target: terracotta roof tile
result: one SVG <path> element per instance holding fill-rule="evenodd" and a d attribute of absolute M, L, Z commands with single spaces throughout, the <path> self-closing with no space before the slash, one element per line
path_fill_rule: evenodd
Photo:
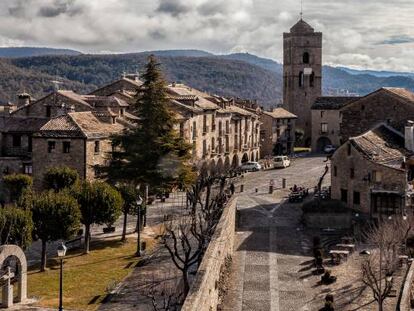
<path fill-rule="evenodd" d="M 276 108 L 271 111 L 272 112 L 264 111 L 263 113 L 277 119 L 277 118 L 282 119 L 297 119 L 297 116 L 283 108 Z"/>

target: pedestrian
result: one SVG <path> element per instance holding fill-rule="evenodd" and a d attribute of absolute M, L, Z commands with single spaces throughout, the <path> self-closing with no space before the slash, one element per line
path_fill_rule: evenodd
<path fill-rule="evenodd" d="M 235 187 L 234 183 L 231 183 L 230 185 L 230 189 L 231 195 L 234 195 L 235 191 Z"/>

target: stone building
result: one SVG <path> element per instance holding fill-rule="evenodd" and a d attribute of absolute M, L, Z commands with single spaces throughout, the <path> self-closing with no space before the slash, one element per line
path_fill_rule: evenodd
<path fill-rule="evenodd" d="M 95 178 L 95 167 L 107 164 L 111 146 L 110 137 L 125 128 L 135 126 L 137 119 L 133 105 L 143 83 L 134 76 L 128 75 L 95 91 L 87 96 L 70 91 L 61 90 L 52 93 L 38 100 L 34 100 L 27 94 L 20 95 L 17 109 L 0 117 L 1 142 L 0 175 L 11 173 L 24 173 L 33 175 L 36 187 L 40 187 L 43 175 L 49 167 L 64 165 L 75 168 L 81 177 L 91 180 Z M 211 95 L 180 84 L 170 84 L 167 89 L 171 111 L 177 118 L 176 128 L 185 140 L 193 145 L 193 162 L 207 170 L 214 171 L 239 166 L 243 161 L 258 160 L 260 156 L 260 124 L 259 115 L 253 111 L 245 109 L 234 100 Z"/>
<path fill-rule="evenodd" d="M 32 165 L 32 173 L 36 187 L 40 187 L 42 178 L 49 168 L 56 166 L 67 166 L 77 170 L 81 178 L 89 180 L 95 179 L 96 171 L 96 167 L 107 165 L 112 151 L 112 147 L 111 136 L 124 130 L 125 126 L 117 122 L 112 120 L 112 116 L 106 116 L 101 113 L 93 111 L 85 112 L 70 112 L 64 115 L 58 116 L 51 119 L 42 126 L 33 136 Z"/>
<path fill-rule="evenodd" d="M 340 133 L 340 126 L 342 122 L 342 116 L 341 109 L 358 98 L 356 97 L 319 97 L 311 107 L 312 125 L 312 150 L 318 152 L 322 152 L 327 145 L 332 145 L 338 148 L 341 144 Z"/>
<path fill-rule="evenodd" d="M 284 41 L 283 47 L 284 51 L 283 81 L 283 104 L 285 109 L 298 116 L 296 124 L 297 128 L 304 131 L 304 144 L 310 146 L 311 142 L 311 107 L 317 98 L 321 96 L 322 90 L 322 33 L 316 31 L 302 19 L 291 28 L 289 33 L 284 33 L 283 37 Z"/>
<path fill-rule="evenodd" d="M 297 116 L 289 112 L 283 108 L 276 108 L 271 111 L 264 111 L 260 114 L 261 128 L 261 153 L 262 157 L 278 155 L 288 155 L 293 154 L 295 142 L 295 124 Z"/>
<path fill-rule="evenodd" d="M 414 128 L 411 124 L 407 130 L 412 135 L 405 135 L 384 123 L 383 123 L 360 135 L 351 138 L 336 151 L 331 159 L 331 176 L 332 198 L 345 202 L 349 208 L 373 218 L 378 218 L 384 215 L 398 214 L 402 215 L 412 211 L 411 201 L 406 199 L 412 195 L 413 162 L 411 158 L 414 148 L 407 149 L 414 145 Z"/>
<path fill-rule="evenodd" d="M 373 127 L 382 122 L 386 123 L 398 130 L 403 131 L 406 120 L 414 119 L 414 93 L 401 88 L 382 88 L 374 92 L 358 99 L 340 109 L 342 116 L 340 134 L 342 142 L 346 142 L 351 137 L 357 136 L 369 130 Z"/>

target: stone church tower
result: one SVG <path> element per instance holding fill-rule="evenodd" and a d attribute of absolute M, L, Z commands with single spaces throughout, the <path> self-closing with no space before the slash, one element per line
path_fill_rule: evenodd
<path fill-rule="evenodd" d="M 292 27 L 289 33 L 284 33 L 284 73 L 283 102 L 284 108 L 298 116 L 296 124 L 296 128 L 305 131 L 303 143 L 307 146 L 310 146 L 311 138 L 311 107 L 317 98 L 321 96 L 322 86 L 322 33 L 313 31 L 315 30 L 302 19 Z"/>

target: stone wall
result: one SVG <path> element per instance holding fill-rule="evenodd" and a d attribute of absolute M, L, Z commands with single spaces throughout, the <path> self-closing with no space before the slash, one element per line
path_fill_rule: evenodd
<path fill-rule="evenodd" d="M 402 291 L 396 310 L 399 311 L 408 311 L 412 310 L 411 307 L 411 298 L 413 290 L 414 272 L 414 264 L 411 264 L 411 265 L 406 275 L 402 289 Z"/>
<path fill-rule="evenodd" d="M 66 166 L 77 170 L 81 178 L 85 178 L 85 143 L 84 139 L 75 139 L 49 138 L 33 137 L 33 156 L 32 154 L 34 184 L 35 188 L 41 188 L 43 177 L 47 170 L 50 168 L 58 166 Z M 63 153 L 63 142 L 70 142 L 70 153 Z M 55 149 L 48 153 L 48 141 L 55 141 Z"/>
<path fill-rule="evenodd" d="M 232 199 L 227 205 L 223 213 L 219 223 L 205 254 L 189 293 L 181 310 L 184 311 L 211 311 L 216 310 L 219 302 L 218 297 L 219 290 L 218 286 L 221 268 L 225 263 L 225 259 L 233 254 L 235 230 L 236 199 Z"/>
<path fill-rule="evenodd" d="M 402 132 L 407 119 L 414 119 L 414 106 L 386 90 L 380 88 L 380 90 L 369 95 L 347 106 L 342 109 L 341 138 L 344 142 L 345 141 L 352 137 L 358 136 L 369 130 L 381 122 L 387 122 L 393 127 Z"/>

